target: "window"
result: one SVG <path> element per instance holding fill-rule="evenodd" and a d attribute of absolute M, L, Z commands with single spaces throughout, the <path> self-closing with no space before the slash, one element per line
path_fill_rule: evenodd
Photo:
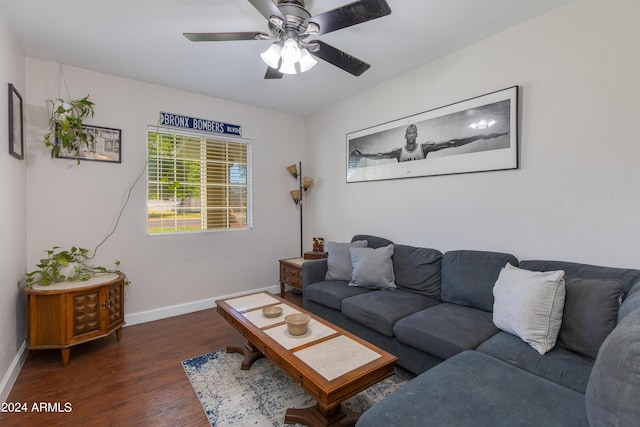
<path fill-rule="evenodd" d="M 184 232 L 208 230 L 245 229 L 252 227 L 250 142 L 238 139 L 214 138 L 208 134 L 159 128 L 150 126 L 148 130 L 148 198 L 147 196 L 148 234 Z"/>

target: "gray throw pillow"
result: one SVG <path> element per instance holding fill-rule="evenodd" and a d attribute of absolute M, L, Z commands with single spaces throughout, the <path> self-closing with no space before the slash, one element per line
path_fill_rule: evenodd
<path fill-rule="evenodd" d="M 348 286 L 354 286 L 373 289 L 396 289 L 392 258 L 394 251 L 394 244 L 387 245 L 389 246 L 378 248 L 362 248 L 352 247 L 349 249 L 353 266 L 353 270 L 352 279 Z"/>
<path fill-rule="evenodd" d="M 521 269 L 507 264 L 500 273 L 493 290 L 494 296 L 493 321 L 499 329 L 517 336 L 530 345 L 542 355 L 555 346 L 562 321 L 565 297 L 564 271 L 537 272 Z"/>
<path fill-rule="evenodd" d="M 619 307 L 619 301 L 623 288 L 622 282 L 618 280 L 584 279 L 577 278 L 565 278 L 566 296 L 562 324 L 558 337 L 558 345 L 583 355 L 592 359 L 596 359 L 600 347 L 606 338 L 616 326 Z"/>
<path fill-rule="evenodd" d="M 325 280 L 336 280 L 351 281 L 352 277 L 352 263 L 349 248 L 352 247 L 363 248 L 367 246 L 367 240 L 361 240 L 348 243 L 328 242 L 327 245 L 328 256 L 327 261 L 327 272 L 325 276 Z"/>
<path fill-rule="evenodd" d="M 395 245 L 394 250 L 394 254 L 392 258 L 395 277 L 395 282 L 399 289 L 406 290 L 430 297 L 436 300 L 440 300 L 441 276 L 441 263 L 442 253 L 435 249 L 426 248 L 403 245 Z"/>

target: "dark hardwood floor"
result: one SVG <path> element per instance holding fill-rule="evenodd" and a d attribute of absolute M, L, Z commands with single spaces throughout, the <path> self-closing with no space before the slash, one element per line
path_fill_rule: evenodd
<path fill-rule="evenodd" d="M 30 353 L 8 398 L 7 403 L 27 403 L 27 413 L 0 413 L 0 425 L 5 426 L 205 426 L 209 425 L 201 406 L 181 365 L 182 360 L 223 349 L 228 345 L 244 345 L 243 337 L 212 308 L 207 310 L 124 328 L 120 344 L 116 342 L 115 334 L 101 339 L 72 347 L 69 365 L 63 368 L 59 350 L 42 350 Z M 31 409 L 42 402 L 54 408 L 56 403 L 60 404 L 60 412 L 38 412 Z M 301 306 L 301 296 L 286 292 L 286 299 Z"/>

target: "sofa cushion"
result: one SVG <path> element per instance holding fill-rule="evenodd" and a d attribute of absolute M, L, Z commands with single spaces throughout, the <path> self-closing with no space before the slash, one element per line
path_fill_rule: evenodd
<path fill-rule="evenodd" d="M 637 426 L 640 419 L 640 406 L 637 401 L 640 394 L 640 310 L 634 310 L 623 319 L 606 339 L 602 345 L 592 371 L 585 395 L 586 410 L 590 426 Z"/>
<path fill-rule="evenodd" d="M 518 337 L 505 332 L 500 332 L 478 346 L 477 350 L 490 355 L 536 375 L 584 394 L 593 365 L 592 361 L 573 352 L 557 346 L 548 352 L 542 355 Z"/>
<path fill-rule="evenodd" d="M 619 309 L 618 318 L 618 324 L 629 314 L 637 309 L 640 309 L 640 282 L 638 282 L 629 292 Z"/>
<path fill-rule="evenodd" d="M 352 242 L 357 241 L 364 240 L 368 242 L 367 247 L 377 248 L 386 246 L 395 243 L 387 239 L 375 236 L 361 234 L 363 235 L 356 235 L 352 238 Z"/>
<path fill-rule="evenodd" d="M 529 344 L 541 354 L 545 353 L 555 346 L 562 321 L 565 297 L 564 271 L 538 272 L 517 268 L 508 263 L 500 273 L 493 290 L 494 295 L 493 318 L 494 323 L 499 329 L 516 335 Z"/>
<path fill-rule="evenodd" d="M 441 303 L 403 318 L 397 322 L 393 329 L 394 334 L 400 342 L 412 346 L 443 359 L 447 359 L 465 350 L 474 349 L 481 343 L 499 331 L 492 322 L 492 314 L 481 310 L 447 303 Z"/>
<path fill-rule="evenodd" d="M 564 270 L 567 277 L 575 277 L 589 279 L 617 279 L 622 281 L 624 292 L 628 293 L 631 288 L 636 283 L 640 281 L 640 270 L 606 267 L 577 263 L 558 261 L 532 260 L 522 261 L 519 266 L 526 269 L 538 271 L 560 270 Z"/>
<path fill-rule="evenodd" d="M 349 243 L 329 242 L 327 244 L 327 249 L 328 253 L 327 264 L 328 269 L 325 278 L 327 280 L 339 280 L 350 281 L 352 277 L 352 262 L 349 250 L 350 247 L 366 247 L 368 243 L 364 240 Z"/>
<path fill-rule="evenodd" d="M 616 326 L 619 308 L 619 300 L 621 296 L 623 285 L 621 281 L 616 280 L 565 278 L 566 295 L 562 323 L 558 337 L 558 345 L 581 354 L 592 359 L 596 359 L 599 348 L 604 340 Z"/>
<path fill-rule="evenodd" d="M 442 272 L 441 295 L 442 301 L 476 308 L 490 312 L 493 307 L 493 287 L 502 268 L 508 263 L 517 266 L 518 262 L 514 256 L 509 254 L 493 252 L 464 250 L 446 252 L 442 258 Z"/>
<path fill-rule="evenodd" d="M 439 250 L 403 245 L 396 245 L 392 259 L 395 276 L 395 283 L 399 288 L 440 300 L 441 267 L 440 265 L 442 254 Z"/>
<path fill-rule="evenodd" d="M 426 426 L 510 427 L 517 426 L 588 426 L 585 410 L 584 395 L 529 373 L 485 354 L 473 351 L 465 351 L 443 362 L 417 377 L 401 388 L 397 390 L 362 414 L 357 423 L 357 427 L 383 427 L 394 426 L 411 427 Z"/>
<path fill-rule="evenodd" d="M 348 283 L 344 281 L 323 281 L 308 285 L 304 290 L 304 298 L 314 302 L 331 308 L 340 311 L 342 307 L 342 300 L 356 295 L 360 295 L 372 291 L 367 289 L 348 286 Z"/>
<path fill-rule="evenodd" d="M 394 245 L 391 244 L 387 246 L 378 248 L 371 248 L 367 247 L 363 248 L 353 247 L 349 248 L 353 269 L 352 278 L 348 286 L 354 286 L 372 289 L 396 289 L 394 270 L 391 258 L 394 252 Z"/>
<path fill-rule="evenodd" d="M 438 302 L 430 298 L 410 292 L 399 290 L 391 292 L 381 290 L 377 290 L 360 295 L 344 299 L 342 302 L 342 312 L 346 317 L 355 321 L 386 336 L 393 336 L 393 326 L 399 320 L 411 314 L 437 304 Z"/>

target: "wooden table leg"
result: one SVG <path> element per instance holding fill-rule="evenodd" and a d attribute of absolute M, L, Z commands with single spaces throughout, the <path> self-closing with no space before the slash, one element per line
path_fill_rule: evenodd
<path fill-rule="evenodd" d="M 285 290 L 285 284 L 282 282 L 280 282 L 280 297 L 283 298 L 284 298 Z"/>
<path fill-rule="evenodd" d="M 70 355 L 70 347 L 66 347 L 61 349 L 61 354 L 63 366 L 67 366 L 69 361 Z"/>
<path fill-rule="evenodd" d="M 117 342 L 120 342 L 122 334 L 122 327 L 116 330 L 116 336 Z"/>
<path fill-rule="evenodd" d="M 254 362 L 261 358 L 265 355 L 261 352 L 254 346 L 248 342 L 242 347 L 234 346 L 227 346 L 226 351 L 228 353 L 239 353 L 244 355 L 244 358 L 241 363 L 241 370 L 249 370 Z"/>
<path fill-rule="evenodd" d="M 315 406 L 306 408 L 291 408 L 287 409 L 284 420 L 285 424 L 290 424 L 299 423 L 311 427 L 354 427 L 360 415 L 360 414 L 350 410 L 342 408 L 340 404 L 330 410 L 324 410 L 318 405 Z"/>

